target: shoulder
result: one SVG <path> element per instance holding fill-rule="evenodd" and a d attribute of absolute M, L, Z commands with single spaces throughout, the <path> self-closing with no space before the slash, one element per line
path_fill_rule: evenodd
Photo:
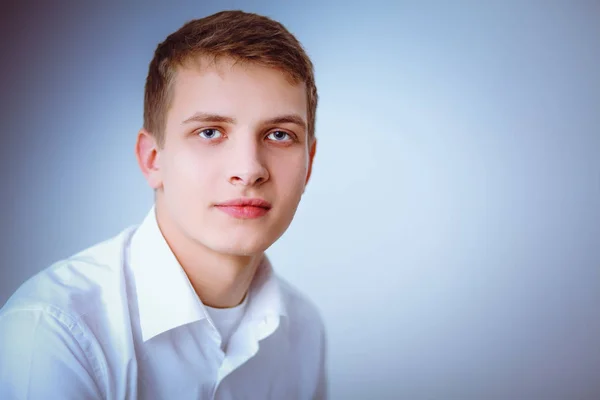
<path fill-rule="evenodd" d="M 44 311 L 53 314 L 59 313 L 75 319 L 94 310 L 94 308 L 104 305 L 115 293 L 118 288 L 125 245 L 134 228 L 130 227 L 110 239 L 96 244 L 67 258 L 54 263 L 29 279 L 18 288 L 0 311 L 0 315 L 22 311 Z"/>
<path fill-rule="evenodd" d="M 324 320 L 321 312 L 317 305 L 305 294 L 292 284 L 280 276 L 277 276 L 280 289 L 283 297 L 290 322 L 298 332 L 302 331 L 311 333 L 311 336 L 315 336 L 321 338 L 325 336 L 326 329 Z"/>
<path fill-rule="evenodd" d="M 291 345 L 289 359 L 293 361 L 298 368 L 296 378 L 303 383 L 303 386 L 315 392 L 310 398 L 326 398 L 326 365 L 327 341 L 326 326 L 321 312 L 315 303 L 297 288 L 281 277 L 278 277 L 281 291 L 286 303 L 286 310 L 288 315 L 286 331 Z"/>
<path fill-rule="evenodd" d="M 103 344 L 111 342 L 111 335 L 104 332 L 111 327 L 110 321 L 118 321 L 127 303 L 124 294 L 122 278 L 123 255 L 133 228 L 127 228 L 118 235 L 53 264 L 29 279 L 15 292 L 0 311 L 0 368 L 0 397 L 36 397 L 41 396 L 60 397 L 71 390 L 87 398 L 103 398 L 106 389 L 101 385 L 106 379 L 107 365 Z M 49 371 L 47 365 L 54 365 Z"/>

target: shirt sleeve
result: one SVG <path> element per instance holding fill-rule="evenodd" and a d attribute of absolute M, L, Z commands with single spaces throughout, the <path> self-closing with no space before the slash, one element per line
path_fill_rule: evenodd
<path fill-rule="evenodd" d="M 75 321 L 59 311 L 50 309 L 28 309 L 26 310 L 10 310 L 0 314 L 0 399 L 102 399 L 102 392 L 95 378 L 101 371 L 90 362 L 91 355 L 89 342 L 80 326 Z"/>

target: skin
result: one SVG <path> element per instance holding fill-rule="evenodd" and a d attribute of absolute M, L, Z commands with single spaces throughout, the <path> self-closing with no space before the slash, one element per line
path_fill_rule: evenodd
<path fill-rule="evenodd" d="M 135 150 L 138 163 L 148 183 L 155 191 L 155 207 L 159 228 L 203 303 L 211 307 L 226 308 L 241 304 L 265 251 L 285 232 L 292 220 L 310 177 L 317 141 L 309 138 L 307 130 L 307 100 L 304 83 L 292 84 L 282 72 L 263 66 L 236 63 L 228 59 L 223 59 L 207 67 L 196 64 L 178 68 L 173 85 L 173 96 L 167 115 L 164 146 L 160 148 L 152 134 L 143 129 L 138 132 Z M 237 219 L 221 211 L 216 204 L 239 198 L 262 198 L 273 205 L 267 215 L 254 219 Z M 281 117 L 292 117 L 298 121 L 272 121 Z M 230 119 L 215 118 L 211 114 Z"/>

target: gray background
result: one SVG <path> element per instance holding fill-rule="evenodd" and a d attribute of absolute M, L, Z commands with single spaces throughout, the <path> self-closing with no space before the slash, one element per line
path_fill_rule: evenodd
<path fill-rule="evenodd" d="M 142 122 L 143 83 L 155 45 L 188 20 L 232 7 L 262 13 L 282 21 L 303 42 L 314 62 L 321 99 L 317 125 L 319 145 L 313 178 L 289 232 L 268 251 L 276 268 L 318 303 L 329 327 L 331 395 L 335 399 L 600 399 L 600 1 L 456 2 L 294 2 L 199 2 L 118 4 L 50 1 L 2 3 L 0 11 L 1 220 L 0 305 L 25 279 L 51 263 L 139 223 L 152 204 L 152 195 L 134 161 L 134 137 Z"/>

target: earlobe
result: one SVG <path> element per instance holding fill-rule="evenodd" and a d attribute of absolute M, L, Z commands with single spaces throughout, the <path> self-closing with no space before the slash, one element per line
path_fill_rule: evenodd
<path fill-rule="evenodd" d="M 144 129 L 141 129 L 138 133 L 135 148 L 136 158 L 139 166 L 148 183 L 154 189 L 159 189 L 162 185 L 161 172 L 159 162 L 159 156 L 160 156 L 156 140 L 153 135 Z"/>

